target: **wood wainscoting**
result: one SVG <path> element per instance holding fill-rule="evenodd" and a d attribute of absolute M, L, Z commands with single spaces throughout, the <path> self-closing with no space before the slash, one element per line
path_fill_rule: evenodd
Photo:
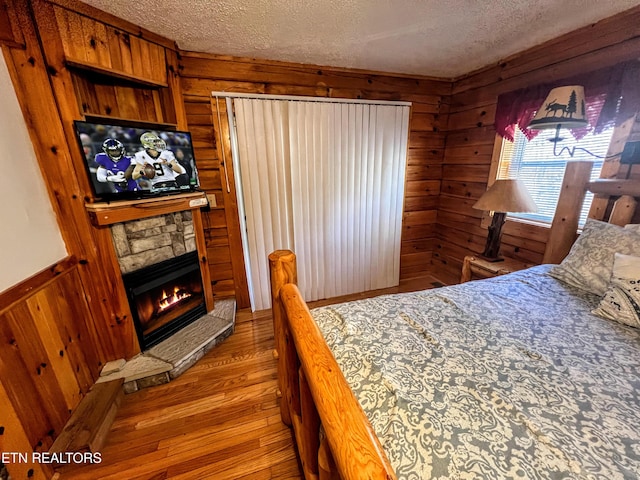
<path fill-rule="evenodd" d="M 86 115 L 156 123 L 171 123 L 182 128 L 186 127 L 176 70 L 172 66 L 177 60 L 173 42 L 75 0 L 4 0 L 16 31 L 24 41 L 24 48 L 3 44 L 3 52 L 31 137 L 42 175 L 68 252 L 78 259 L 81 282 L 87 292 L 90 314 L 81 319 L 97 332 L 98 343 L 90 347 L 97 351 L 101 361 L 129 358 L 140 351 L 120 275 L 110 258 L 113 247 L 108 229 L 95 228 L 91 223 L 84 204 L 93 200 L 84 160 L 75 135 L 72 121 L 84 119 Z"/>
<path fill-rule="evenodd" d="M 85 298 L 76 258 L 69 257 L 0 294 L 0 405 L 2 434 L 0 448 L 4 452 L 18 452 L 47 451 L 68 420 L 71 412 L 94 383 L 99 374 L 100 362 L 97 357 L 96 332 L 90 330 L 90 324 L 76 321 L 90 317 L 89 307 Z M 53 472 L 48 464 L 15 463 L 8 466 L 12 478 L 49 479 Z M 27 474 L 33 468 L 32 476 Z"/>

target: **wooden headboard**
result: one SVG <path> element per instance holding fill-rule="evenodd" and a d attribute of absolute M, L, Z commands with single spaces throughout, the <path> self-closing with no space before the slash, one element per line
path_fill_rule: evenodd
<path fill-rule="evenodd" d="M 560 263 L 568 253 L 576 238 L 580 213 L 586 193 L 591 192 L 595 195 L 593 203 L 588 217 L 622 226 L 632 222 L 640 195 L 640 182 L 636 180 L 617 180 L 601 179 L 591 182 L 590 178 L 593 162 L 585 161 L 572 161 L 567 164 L 557 207 L 543 259 L 543 263 Z"/>

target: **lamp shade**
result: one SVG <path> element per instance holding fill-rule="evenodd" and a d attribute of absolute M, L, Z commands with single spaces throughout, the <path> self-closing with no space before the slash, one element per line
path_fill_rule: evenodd
<path fill-rule="evenodd" d="M 524 213 L 537 211 L 537 206 L 524 184 L 519 179 L 498 179 L 492 185 L 473 206 L 473 208 L 486 211 L 503 212 L 519 212 Z"/>
<path fill-rule="evenodd" d="M 582 128 L 587 126 L 586 110 L 584 88 L 578 85 L 572 86 L 565 86 L 552 89 L 543 103 L 539 108 L 535 116 L 527 128 L 532 129 L 546 129 L 555 128 L 560 124 L 565 128 Z"/>

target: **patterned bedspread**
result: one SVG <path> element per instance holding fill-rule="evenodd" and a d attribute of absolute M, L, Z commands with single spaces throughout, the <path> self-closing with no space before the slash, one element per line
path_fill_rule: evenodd
<path fill-rule="evenodd" d="M 640 331 L 590 314 L 600 298 L 567 286 L 547 275 L 548 266 L 540 266 L 506 276 L 421 292 L 386 296 L 314 309 L 312 313 L 382 443 L 399 479 L 639 479 L 640 473 Z"/>

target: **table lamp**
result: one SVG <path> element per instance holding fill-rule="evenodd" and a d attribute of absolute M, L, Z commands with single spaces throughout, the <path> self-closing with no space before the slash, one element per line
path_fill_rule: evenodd
<path fill-rule="evenodd" d="M 507 212 L 515 213 L 518 212 L 535 212 L 537 208 L 536 204 L 523 183 L 517 179 L 497 179 L 472 207 L 475 209 L 493 212 L 492 224 L 488 227 L 488 234 L 486 244 L 482 256 L 486 260 L 494 262 L 503 260 L 499 255 L 502 228 L 505 222 Z"/>

